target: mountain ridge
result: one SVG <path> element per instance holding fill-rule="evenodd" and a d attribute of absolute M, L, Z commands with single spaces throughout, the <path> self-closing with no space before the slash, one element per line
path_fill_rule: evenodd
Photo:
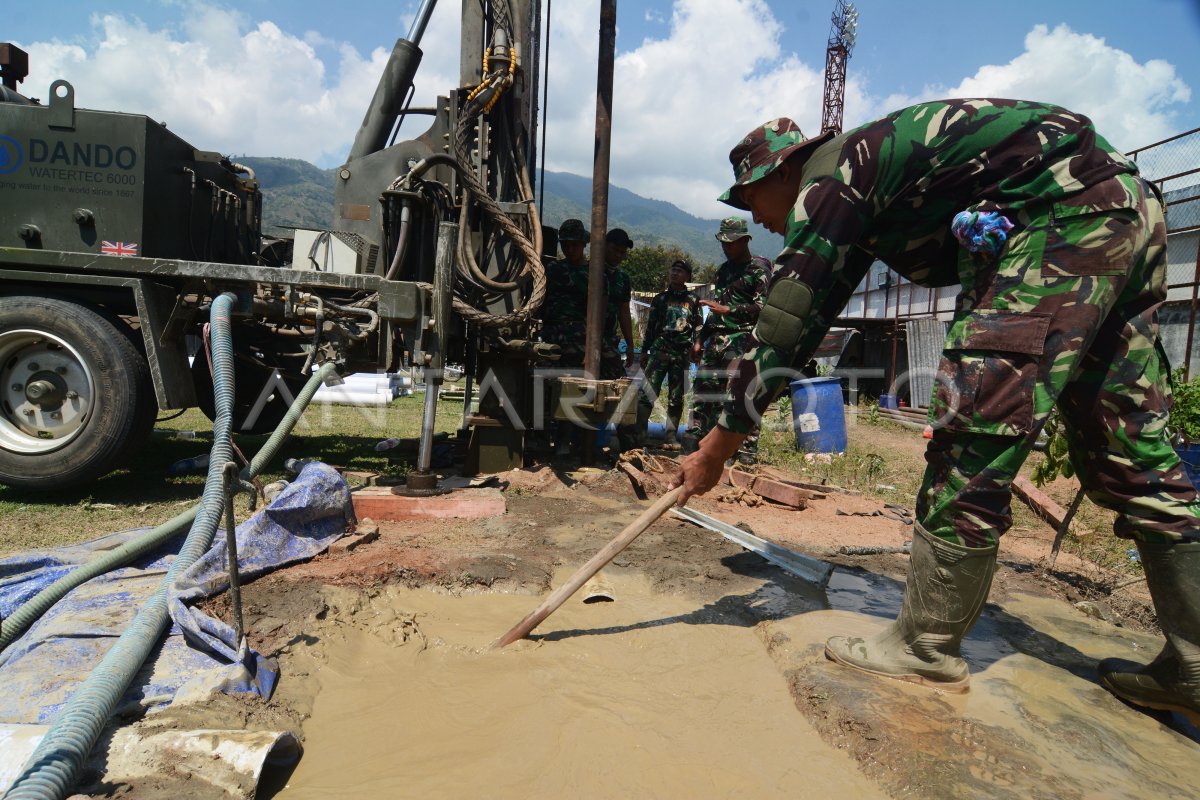
<path fill-rule="evenodd" d="M 300 159 L 242 156 L 236 160 L 254 170 L 264 197 L 263 228 L 265 233 L 279 235 L 284 230 L 296 227 L 322 229 L 331 225 L 336 169 L 323 169 Z M 698 268 L 708 264 L 720 264 L 724 259 L 720 245 L 714 237 L 721 220 L 697 217 L 668 202 L 644 197 L 624 188 L 609 184 L 609 228 L 625 228 L 637 246 L 677 247 L 690 255 Z M 590 221 L 591 178 L 564 172 L 546 171 L 543 186 L 536 187 L 543 199 L 541 214 L 546 224 L 556 227 L 567 217 Z M 755 254 L 773 257 L 782 248 L 782 238 L 750 222 Z"/>

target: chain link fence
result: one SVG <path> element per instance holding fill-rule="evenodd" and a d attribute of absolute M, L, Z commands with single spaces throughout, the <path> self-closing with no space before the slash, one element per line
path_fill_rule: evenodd
<path fill-rule="evenodd" d="M 1200 127 L 1127 153 L 1138 165 L 1142 174 L 1162 191 L 1166 205 L 1168 236 L 1168 297 L 1159 317 L 1164 346 L 1172 363 L 1184 367 L 1189 376 L 1200 374 L 1200 338 L 1197 334 L 1197 325 L 1200 320 Z"/>

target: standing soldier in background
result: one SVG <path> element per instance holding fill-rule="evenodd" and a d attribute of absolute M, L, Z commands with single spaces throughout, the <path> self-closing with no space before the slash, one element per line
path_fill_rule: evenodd
<path fill-rule="evenodd" d="M 627 369 L 633 366 L 635 357 L 630 304 L 632 297 L 632 279 L 620 266 L 634 244 L 624 229 L 614 228 L 606 234 L 605 263 L 605 287 L 606 303 L 603 330 L 599 380 L 623 379 L 628 376 Z M 617 437 L 620 450 L 624 451 L 640 447 L 645 435 L 639 435 L 636 425 L 617 425 Z M 622 339 L 627 344 L 624 359 L 620 354 L 619 343 Z"/>
<path fill-rule="evenodd" d="M 1148 666 L 1111 658 L 1098 664 L 1099 681 L 1119 698 L 1138 706 L 1179 712 L 1200 724 L 1200 500 L 1165 432 L 1171 400 L 1169 368 L 1159 340 L 1158 310 L 1166 296 L 1166 231 L 1162 198 L 1131 162 L 1099 135 L 1089 118 L 1052 105 L 1005 99 L 954 99 L 917 104 L 843 134 L 806 139 L 791 119 L 772 120 L 749 133 L 729 154 L 736 180 L 723 199 L 786 238 L 750 352 L 740 361 L 720 423 L 683 464 L 681 502 L 716 485 L 723 464 L 799 365 L 806 363 L 874 260 L 879 259 L 920 286 L 962 285 L 947 336 L 930 409 L 934 425 L 919 495 L 904 601 L 896 621 L 872 636 L 834 636 L 825 644 L 828 658 L 865 672 L 958 692 L 968 690 L 970 674 L 959 647 L 984 608 L 995 569 L 1000 537 L 1011 525 L 1011 484 L 1056 405 L 1067 433 L 1071 462 L 1089 499 L 1116 512 L 1114 533 L 1135 541 L 1166 646 Z"/>
<path fill-rule="evenodd" d="M 640 362 L 646 377 L 638 402 L 645 406 L 644 413 L 646 419 L 664 380 L 668 382 L 668 421 L 665 445 L 666 449 L 676 449 L 675 432 L 682 415 L 685 379 L 702 323 L 700 300 L 685 285 L 692 276 L 692 266 L 687 260 L 677 260 L 669 267 L 668 288 L 654 297 L 651 301 L 646 330 L 643 337 Z"/>
<path fill-rule="evenodd" d="M 771 273 L 771 262 L 765 258 L 752 255 L 749 248 L 750 236 L 746 218 L 736 216 L 723 219 L 717 235 L 727 260 L 718 269 L 713 300 L 706 299 L 698 301 L 710 311 L 693 352 L 693 360 L 701 362 L 694 388 L 693 426 L 685 437 L 685 450 L 691 451 L 716 424 L 726 398 L 730 364 L 741 357 L 752 345 L 751 333 L 758 319 Z M 753 432 L 743 443 L 737 458 L 743 463 L 754 463 L 757 455 L 757 436 Z"/>
<path fill-rule="evenodd" d="M 589 264 L 584 252 L 591 236 L 580 219 L 567 219 L 560 226 L 558 236 L 564 258 L 550 263 L 546 268 L 547 292 L 540 311 L 543 341 L 560 346 L 560 356 L 556 368 L 566 370 L 581 370 L 584 368 Z M 558 421 L 555 427 L 556 455 L 568 455 L 573 428 L 567 421 Z M 558 402 L 558 392 L 552 390 L 550 400 L 551 417 Z"/>

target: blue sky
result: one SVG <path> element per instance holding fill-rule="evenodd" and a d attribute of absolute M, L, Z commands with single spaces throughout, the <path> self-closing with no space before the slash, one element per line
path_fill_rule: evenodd
<path fill-rule="evenodd" d="M 333 10 L 327 2 L 264 0 L 201 3 L 190 0 L 58 0 L 7 8 L 4 36 L 30 51 L 33 71 L 21 92 L 45 98 L 50 81 L 62 77 L 75 84 L 77 105 L 142 113 L 162 121 L 198 148 L 237 154 L 299 157 L 326 167 L 342 163 L 391 45 L 408 30 L 417 2 L 364 0 Z M 941 0 L 859 0 L 859 40 L 850 62 L 845 123 L 850 127 L 909 103 L 944 96 L 1013 96 L 1054 102 L 1088 114 L 1118 147 L 1132 149 L 1200 125 L 1200 1 L 1144 0 L 1137 5 L 1111 0 L 1009 0 L 1005 3 L 971 4 Z M 825 48 L 833 0 L 621 0 L 618 5 L 618 43 L 612 181 L 710 218 L 722 212 L 714 198 L 728 181 L 727 149 L 750 127 L 776 116 L 791 116 L 812 133 L 819 127 Z M 590 174 L 598 0 L 558 0 L 552 6 L 548 168 Z M 441 0 L 422 45 L 426 55 L 418 84 L 418 104 L 448 90 L 457 77 L 457 1 Z"/>

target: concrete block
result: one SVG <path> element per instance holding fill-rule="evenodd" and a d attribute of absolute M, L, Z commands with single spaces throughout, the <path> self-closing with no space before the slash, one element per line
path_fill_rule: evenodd
<path fill-rule="evenodd" d="M 379 484 L 380 473 L 370 471 L 348 470 L 339 470 L 343 477 L 352 487 L 357 486 L 374 486 Z"/>
<path fill-rule="evenodd" d="M 360 526 L 356 532 L 342 537 L 329 546 L 329 554 L 334 555 L 347 553 L 362 545 L 372 542 L 379 538 L 378 525 L 373 525 L 365 530 Z"/>
<path fill-rule="evenodd" d="M 410 497 L 393 494 L 389 487 L 366 487 L 351 493 L 356 515 L 359 519 L 369 518 L 375 521 L 396 521 L 418 519 L 457 518 L 482 518 L 503 515 L 506 510 L 506 500 L 498 488 L 476 488 L 455 490 L 445 494 L 428 497 Z"/>

